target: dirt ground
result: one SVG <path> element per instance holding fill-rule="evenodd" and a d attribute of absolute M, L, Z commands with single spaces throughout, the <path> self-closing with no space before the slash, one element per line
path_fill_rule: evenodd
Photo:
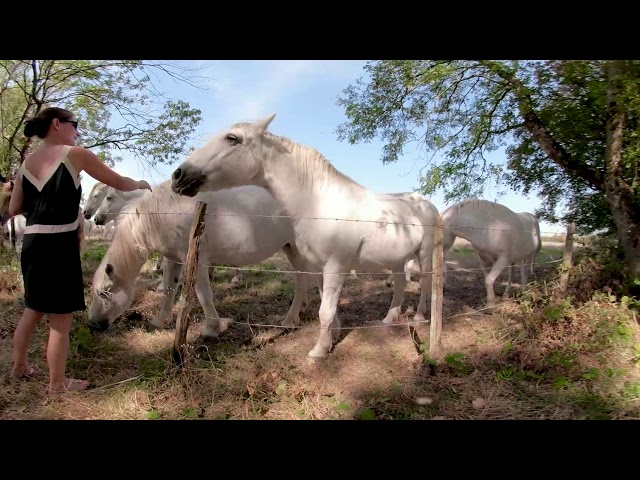
<path fill-rule="evenodd" d="M 391 301 L 392 289 L 385 284 L 386 276 L 359 275 L 357 279 L 348 277 L 338 308 L 343 328 L 339 341 L 327 360 L 317 363 L 308 362 L 307 354 L 317 340 L 319 299 L 316 289 L 310 290 L 310 308 L 301 315 L 302 325 L 258 347 L 254 340 L 269 329 L 248 324 L 277 325 L 286 312 L 293 297 L 292 275 L 264 272 L 245 272 L 242 282 L 233 288 L 229 283 L 233 271 L 216 271 L 214 295 L 219 315 L 234 319 L 229 329 L 211 344 L 195 343 L 188 371 L 178 371 L 171 361 L 175 327 L 159 332 L 146 331 L 148 322 L 158 310 L 161 295 L 154 291 L 161 278 L 150 270 L 154 260 L 148 260 L 138 281 L 136 297 L 130 310 L 104 333 L 90 333 L 86 314 L 78 315 L 73 326 L 68 375 L 91 380 L 92 389 L 51 399 L 46 394 L 46 324 L 37 325 L 29 357 L 40 374 L 33 380 L 9 381 L 11 337 L 22 308 L 18 266 L 4 271 L 0 285 L 0 419 L 530 419 L 581 418 L 585 413 L 548 385 L 532 380 L 499 380 L 499 373 L 513 365 L 507 354 L 510 336 L 516 322 L 502 308 L 512 300 L 501 303 L 493 314 L 477 313 L 487 299 L 482 274 L 475 253 L 459 243 L 447 257 L 449 271 L 445 287 L 442 340 L 447 360 L 432 371 L 423 361 L 406 326 L 379 327 Z M 558 264 L 544 264 L 562 257 L 561 246 L 545 244 L 536 262 L 533 280 L 542 281 Z M 84 260 L 87 305 L 91 302 L 90 287 L 92 275 L 106 247 L 98 241 L 86 245 Z M 418 306 L 419 282 L 411 282 L 405 295 L 404 308 Z M 188 339 L 194 341 L 201 325 L 202 310 L 196 300 Z M 283 254 L 262 262 L 261 267 L 291 269 Z M 430 325 L 418 325 L 415 330 L 420 341 L 428 346 Z M 495 286 L 498 297 L 505 290 L 507 275 L 504 271 Z M 520 275 L 514 271 L 513 288 L 518 291 Z"/>

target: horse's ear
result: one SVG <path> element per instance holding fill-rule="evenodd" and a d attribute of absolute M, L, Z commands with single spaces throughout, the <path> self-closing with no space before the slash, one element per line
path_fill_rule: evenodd
<path fill-rule="evenodd" d="M 256 130 L 261 134 L 265 132 L 272 121 L 275 118 L 276 114 L 273 114 L 260 120 L 257 120 L 253 125 Z"/>
<path fill-rule="evenodd" d="M 113 265 L 109 263 L 106 265 L 105 272 L 110 278 L 113 275 L 114 269 Z"/>

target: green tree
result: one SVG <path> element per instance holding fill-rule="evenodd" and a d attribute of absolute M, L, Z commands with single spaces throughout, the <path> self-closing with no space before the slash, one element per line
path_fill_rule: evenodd
<path fill-rule="evenodd" d="M 152 80 L 160 75 L 168 75 L 174 79 L 196 86 L 193 82 L 195 69 L 189 69 L 166 63 L 132 60 L 87 61 L 70 60 L 1 60 L 0 65 L 0 127 L 3 137 L 0 153 L 0 173 L 11 174 L 24 159 L 34 141 L 23 136 L 24 120 L 48 106 L 59 106 L 73 111 L 80 123 L 80 138 L 78 144 L 91 149 L 106 163 L 111 166 L 122 159 L 119 152 L 128 151 L 149 164 L 172 163 L 186 154 L 190 137 L 201 120 L 200 110 L 192 108 L 185 101 L 168 99 L 157 89 Z"/>
<path fill-rule="evenodd" d="M 417 142 L 434 156 L 426 162 L 420 181 L 420 191 L 427 196 L 442 188 L 447 202 L 481 195 L 490 180 L 526 194 L 535 191 L 544 205 L 536 214 L 550 222 L 574 220 L 579 233 L 591 233 L 601 229 L 615 229 L 632 273 L 640 278 L 640 196 L 638 170 L 640 152 L 637 139 L 640 114 L 640 61 L 370 61 L 365 68 L 370 77 L 346 88 L 337 103 L 345 108 L 348 121 L 337 127 L 338 138 L 353 143 L 370 140 L 379 135 L 385 141 L 382 163 L 395 162 L 409 142 Z M 507 163 L 491 162 L 485 154 L 505 146 Z M 437 164 L 433 160 L 437 152 L 443 152 L 443 158 Z"/>

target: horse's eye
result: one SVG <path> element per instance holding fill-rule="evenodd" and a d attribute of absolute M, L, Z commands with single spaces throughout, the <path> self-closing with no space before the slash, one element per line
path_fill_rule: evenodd
<path fill-rule="evenodd" d="M 235 145 L 239 143 L 239 141 L 238 137 L 232 134 L 229 134 L 225 137 L 227 141 L 233 145 Z"/>

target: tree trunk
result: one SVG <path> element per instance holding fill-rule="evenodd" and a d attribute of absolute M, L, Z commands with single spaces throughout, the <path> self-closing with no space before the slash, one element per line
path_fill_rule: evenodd
<path fill-rule="evenodd" d="M 632 277 L 640 278 L 640 206 L 636 205 L 632 189 L 623 179 L 621 166 L 623 149 L 623 138 L 625 117 L 624 110 L 618 102 L 620 94 L 622 83 L 625 78 L 626 62 L 622 60 L 614 60 L 607 63 L 607 110 L 604 189 L 606 199 L 610 207 L 620 244 L 623 250 L 629 271 Z"/>

